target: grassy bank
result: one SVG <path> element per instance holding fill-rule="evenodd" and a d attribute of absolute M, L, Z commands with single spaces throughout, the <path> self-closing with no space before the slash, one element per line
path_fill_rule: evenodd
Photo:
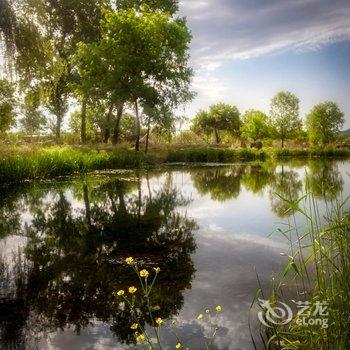
<path fill-rule="evenodd" d="M 277 159 L 292 158 L 292 157 L 299 158 L 325 158 L 329 157 L 336 158 L 345 158 L 350 157 L 350 149 L 337 149 L 333 148 L 315 149 L 265 149 L 261 150 L 247 149 L 200 148 L 190 148 L 188 149 L 181 149 L 169 150 L 167 157 L 167 162 L 204 162 L 227 163 L 241 161 L 251 161 L 258 160 L 262 161 L 269 158 Z"/>
<path fill-rule="evenodd" d="M 153 157 L 144 154 L 122 149 L 109 152 L 84 149 L 76 149 L 68 147 L 59 148 L 55 147 L 53 148 L 41 149 L 31 153 L 26 152 L 18 155 L 7 156 L 0 158 L 0 183 L 11 183 L 20 182 L 26 180 L 55 178 L 53 177 L 71 175 L 77 173 L 84 173 L 95 170 L 114 169 L 139 168 L 139 167 L 153 165 L 155 161 Z"/>
<path fill-rule="evenodd" d="M 111 147 L 105 146 L 101 148 L 95 147 L 58 147 L 36 148 L 27 147 L 17 148 L 6 148 L 0 149 L 0 183 L 12 183 L 35 179 L 44 179 L 70 175 L 77 173 L 84 173 L 95 170 L 114 169 L 136 168 L 152 166 L 158 164 L 179 162 L 190 163 L 229 163 L 249 161 L 262 161 L 269 159 L 327 157 L 338 158 L 350 157 L 350 150 L 344 149 L 311 149 L 307 150 L 291 149 L 269 149 L 263 150 L 216 148 L 205 147 L 197 148 L 152 149 L 147 155 L 142 152 L 137 153 L 126 147 Z"/>
<path fill-rule="evenodd" d="M 307 223 L 306 228 L 303 232 L 294 224 L 282 233 L 289 240 L 290 250 L 287 265 L 280 277 L 274 280 L 272 294 L 269 299 L 272 306 L 280 306 L 279 302 L 283 302 L 289 305 L 295 305 L 291 298 L 285 296 L 290 294 L 291 276 L 295 290 L 292 297 L 296 300 L 303 302 L 308 308 L 299 314 L 300 309 L 295 310 L 291 322 L 286 325 L 272 323 L 265 330 L 267 348 L 280 350 L 303 349 L 330 349 L 345 350 L 350 348 L 350 215 L 346 208 L 350 202 L 337 200 L 330 202 L 325 209 L 320 209 L 315 198 L 312 194 L 308 194 L 303 200 L 292 203 L 286 200 L 291 209 L 304 216 Z"/>

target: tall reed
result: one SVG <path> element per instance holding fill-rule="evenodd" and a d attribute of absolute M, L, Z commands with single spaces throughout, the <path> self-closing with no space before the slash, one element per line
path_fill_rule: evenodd
<path fill-rule="evenodd" d="M 348 208 L 348 200 L 336 199 L 326 201 L 321 205 L 312 193 L 308 193 L 297 201 L 283 199 L 293 213 L 292 218 L 285 230 L 279 230 L 289 242 L 288 262 L 284 271 L 274 280 L 269 301 L 272 305 L 276 305 L 280 302 L 293 305 L 292 298 L 308 306 L 304 314 L 299 314 L 295 311 L 291 322 L 286 325 L 272 323 L 264 329 L 265 343 L 267 349 L 318 349 L 343 350 L 350 349 L 350 213 Z M 306 224 L 301 229 L 297 222 L 296 215 L 303 217 Z M 317 324 L 310 319 L 319 316 L 325 320 Z M 318 312 L 321 304 L 326 305 L 321 316 Z"/>

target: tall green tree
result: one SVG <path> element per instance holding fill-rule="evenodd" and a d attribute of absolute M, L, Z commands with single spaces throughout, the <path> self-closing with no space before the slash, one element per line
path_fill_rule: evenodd
<path fill-rule="evenodd" d="M 83 4 L 80 0 L 24 0 L 21 7 L 22 13 L 22 17 L 26 16 L 34 27 L 38 29 L 40 37 L 38 41 L 43 49 L 45 60 L 45 64 L 34 64 L 31 55 L 36 51 L 32 49 L 27 52 L 21 52 L 17 60 L 17 67 L 21 74 L 22 85 L 32 87 L 33 83 L 42 90 L 43 103 L 50 113 L 54 115 L 56 119 L 55 135 L 58 141 L 60 138 L 61 128 L 64 117 L 68 110 L 68 99 L 72 92 L 71 85 L 76 78 L 73 73 L 73 67 L 71 61 L 71 56 L 75 52 L 77 43 L 81 41 L 89 41 L 96 40 L 99 34 L 99 22 L 101 18 L 101 11 L 104 0 L 85 0 Z"/>
<path fill-rule="evenodd" d="M 245 112 L 242 118 L 241 133 L 243 137 L 247 139 L 251 139 L 254 141 L 268 137 L 270 133 L 270 128 L 268 118 L 266 114 L 260 111 L 256 110 L 249 110 Z"/>
<path fill-rule="evenodd" d="M 315 105 L 306 117 L 306 126 L 308 137 L 311 142 L 316 145 L 324 145 L 334 140 L 334 139 L 339 132 L 343 126 L 345 121 L 343 113 L 335 102 L 327 101 L 322 103 Z"/>
<path fill-rule="evenodd" d="M 40 132 L 45 128 L 47 121 L 46 117 L 40 109 L 40 91 L 34 89 L 29 91 L 25 97 L 24 102 L 23 109 L 22 107 L 24 116 L 20 121 L 22 131 L 31 137 L 35 134 Z"/>
<path fill-rule="evenodd" d="M 14 88 L 12 83 L 8 80 L 4 79 L 0 79 L 0 134 L 5 133 L 15 124 L 15 108 L 17 104 L 16 99 L 14 95 Z"/>
<path fill-rule="evenodd" d="M 221 142 L 220 132 L 224 131 L 236 136 L 239 134 L 240 124 L 240 114 L 237 107 L 233 106 L 223 103 L 219 103 L 210 106 L 208 112 L 203 111 L 199 111 L 193 121 L 194 129 L 201 130 L 206 134 L 213 133 L 217 144 Z"/>
<path fill-rule="evenodd" d="M 301 131 L 302 125 L 302 121 L 299 115 L 299 99 L 293 94 L 291 92 L 281 91 L 275 95 L 271 101 L 270 110 L 270 116 L 272 125 L 274 129 L 275 134 L 281 141 L 281 146 L 284 147 L 284 141 L 295 136 Z"/>
<path fill-rule="evenodd" d="M 110 101 L 110 108 L 106 120 L 106 126 L 115 107 L 122 108 L 126 102 L 134 106 L 136 119 L 135 142 L 135 149 L 139 151 L 140 127 L 140 105 L 156 106 L 166 101 L 170 105 L 175 106 L 188 100 L 192 96 L 189 91 L 189 86 L 193 71 L 188 66 L 188 50 L 191 36 L 184 19 L 173 19 L 169 13 L 152 12 L 146 6 L 137 11 L 133 9 L 122 11 L 107 11 L 102 22 L 102 38 L 99 42 L 91 44 L 80 44 L 77 54 L 82 77 Z M 106 136 L 105 141 L 109 140 Z"/>

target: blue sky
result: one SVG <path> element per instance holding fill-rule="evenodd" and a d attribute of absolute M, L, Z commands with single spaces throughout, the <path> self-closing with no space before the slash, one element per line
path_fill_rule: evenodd
<path fill-rule="evenodd" d="M 302 117 L 314 104 L 327 100 L 336 101 L 345 114 L 346 120 L 345 127 L 350 129 L 350 0 L 214 0 L 182 0 L 180 4 L 180 12 L 187 17 L 193 36 L 191 48 L 191 63 L 196 73 L 193 83 L 193 88 L 197 93 L 197 97 L 186 109 L 187 114 L 193 115 L 199 108 L 206 108 L 212 103 L 222 101 L 237 105 L 242 112 L 250 108 L 256 108 L 268 112 L 270 100 L 277 91 L 288 90 L 300 97 Z"/>

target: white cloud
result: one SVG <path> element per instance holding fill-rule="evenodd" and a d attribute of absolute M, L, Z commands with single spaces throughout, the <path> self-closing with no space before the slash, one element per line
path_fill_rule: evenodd
<path fill-rule="evenodd" d="M 216 69 L 225 61 L 237 59 L 247 59 L 258 56 L 286 50 L 300 51 L 316 49 L 325 44 L 342 40 L 350 40 L 350 2 L 342 0 L 331 1 L 316 0 L 256 1 L 230 0 L 210 0 L 206 1 L 183 1 L 179 3 L 182 14 L 187 15 L 190 27 L 193 32 L 193 44 L 192 49 L 193 63 L 195 67 L 211 71 Z"/>

